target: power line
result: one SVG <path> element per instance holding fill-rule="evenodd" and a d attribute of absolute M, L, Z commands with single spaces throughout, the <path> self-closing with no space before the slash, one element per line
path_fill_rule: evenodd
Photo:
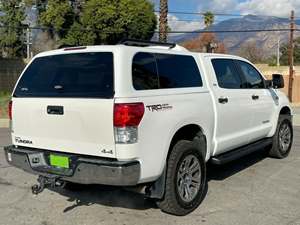
<path fill-rule="evenodd" d="M 169 11 L 169 14 L 187 15 L 193 15 L 200 16 L 204 16 L 206 12 L 197 12 L 179 11 Z M 211 13 L 215 16 L 230 17 L 242 17 L 250 15 L 252 15 L 253 14 L 243 14 L 225 13 L 221 13 L 213 12 Z M 286 19 L 288 19 L 288 17 L 283 17 L 272 15 L 257 14 L 252 16 L 256 16 L 271 17 Z M 156 10 L 153 12 L 160 13 L 160 11 L 158 10 Z M 295 17 L 296 19 L 299 18 L 300 20 L 300 17 Z"/>
<path fill-rule="evenodd" d="M 281 29 L 254 29 L 228 30 L 208 30 L 188 31 L 182 31 L 178 30 L 172 31 L 168 31 L 168 33 L 197 33 L 225 33 L 242 33 L 261 32 L 287 32 L 291 30 L 288 28 L 283 28 Z M 126 33 L 126 31 L 122 30 L 100 31 L 102 30 L 97 29 L 87 28 L 83 28 L 79 29 L 72 29 L 75 31 L 83 31 L 81 32 L 87 31 L 91 31 L 100 32 L 104 34 Z M 58 31 L 57 29 L 50 27 L 42 27 L 36 26 L 34 27 L 28 27 L 29 28 L 27 29 L 35 30 L 39 30 L 46 31 L 44 30 L 53 31 Z M 26 29 L 27 27 L 17 26 L 10 26 L 0 25 L 0 28 L 22 29 Z M 70 29 L 63 28 L 58 30 L 60 30 L 60 31 L 64 30 L 68 30 Z M 154 33 L 159 33 L 159 31 L 155 30 Z M 300 29 L 293 30 L 299 32 L 300 30 Z M 152 30 L 148 32 L 152 33 Z"/>
<path fill-rule="evenodd" d="M 291 30 L 289 29 L 254 29 L 250 30 L 250 29 L 248 30 L 210 30 L 192 31 L 170 31 L 167 33 L 196 33 L 194 34 L 200 33 L 198 34 L 205 33 L 250 33 L 267 32 L 287 32 Z M 300 31 L 300 29 L 296 29 L 295 31 Z"/>
<path fill-rule="evenodd" d="M 169 14 L 176 14 L 191 15 L 199 15 L 203 16 L 205 13 L 206 12 L 192 12 L 176 11 L 169 11 Z M 213 13 L 213 15 L 218 16 L 224 16 L 239 17 L 243 16 L 245 15 L 237 14 L 233 14 L 217 13 Z M 160 13 L 160 11 L 159 11 L 155 11 L 153 12 Z"/>

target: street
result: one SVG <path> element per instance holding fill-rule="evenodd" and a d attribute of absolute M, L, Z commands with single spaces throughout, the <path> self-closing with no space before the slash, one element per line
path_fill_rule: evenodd
<path fill-rule="evenodd" d="M 171 216 L 161 212 L 152 201 L 146 199 L 141 195 L 113 187 L 93 186 L 86 186 L 77 192 L 66 191 L 62 189 L 46 190 L 38 196 L 31 195 L 31 186 L 36 183 L 36 177 L 8 165 L 5 160 L 2 147 L 10 143 L 8 129 L 0 128 L 0 224 L 7 225 L 56 225 L 67 224 L 74 225 L 78 224 L 85 225 L 111 224 L 132 225 L 162 224 L 166 225 L 185 224 L 191 225 L 196 224 L 226 225 L 233 224 L 254 225 L 273 224 L 300 225 L 300 127 L 294 129 L 294 143 L 292 151 L 289 157 L 283 160 L 279 160 L 266 157 L 264 152 L 254 154 L 221 167 L 208 165 L 208 190 L 205 198 L 200 207 L 188 216 L 182 217 Z"/>

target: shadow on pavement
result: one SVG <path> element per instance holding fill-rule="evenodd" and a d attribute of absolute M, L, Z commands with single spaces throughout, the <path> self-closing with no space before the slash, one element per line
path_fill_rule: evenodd
<path fill-rule="evenodd" d="M 76 185 L 74 190 L 70 191 L 65 189 L 59 188 L 51 189 L 54 191 L 64 196 L 68 197 L 68 201 L 73 202 L 74 204 L 64 209 L 64 212 L 67 212 L 81 206 L 88 206 L 96 204 L 112 207 L 117 207 L 140 210 L 146 210 L 152 208 L 157 208 L 155 201 L 150 199 L 146 199 L 144 195 L 129 191 L 122 188 L 109 186 L 97 185 Z M 265 159 L 268 155 L 264 152 L 258 152 L 222 166 L 217 166 L 208 164 L 208 169 L 207 180 L 223 180 L 238 173 L 243 170 Z M 207 186 L 206 184 L 205 192 L 202 200 L 204 199 L 207 193 Z"/>
<path fill-rule="evenodd" d="M 259 162 L 262 161 L 268 157 L 267 151 L 260 151 L 248 155 L 242 158 L 236 160 L 224 165 L 219 165 L 221 166 L 209 164 L 208 164 L 207 172 L 208 171 L 207 177 L 208 181 L 213 180 L 223 180 L 238 173 L 247 168 L 250 167 Z"/>
<path fill-rule="evenodd" d="M 71 211 L 75 208 L 82 206 L 88 206 L 96 204 L 112 207 L 116 207 L 132 209 L 141 210 L 146 210 L 152 208 L 157 208 L 157 207 L 154 201 L 150 199 L 147 199 L 141 194 L 125 190 L 123 188 L 110 186 L 98 185 L 78 185 L 76 184 L 75 188 L 71 190 L 59 188 L 50 189 L 64 196 L 68 197 L 67 201 L 75 203 L 71 206 L 67 207 L 64 211 L 65 212 Z"/>

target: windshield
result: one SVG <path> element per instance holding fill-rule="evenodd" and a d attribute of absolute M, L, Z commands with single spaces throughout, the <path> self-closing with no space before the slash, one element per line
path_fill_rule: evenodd
<path fill-rule="evenodd" d="M 26 70 L 20 80 L 14 94 L 15 97 L 89 97 L 112 98 L 114 93 L 113 82 L 113 54 L 109 52 L 82 53 L 58 55 L 36 58 Z"/>

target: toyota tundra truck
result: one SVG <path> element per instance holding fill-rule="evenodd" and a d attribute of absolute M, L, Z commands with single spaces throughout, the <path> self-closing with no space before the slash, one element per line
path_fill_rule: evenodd
<path fill-rule="evenodd" d="M 109 45 L 65 48 L 42 53 L 34 57 L 21 75 L 13 91 L 9 109 L 11 128 L 12 145 L 4 148 L 8 163 L 27 172 L 38 175 L 38 183 L 32 187 L 32 191 L 37 194 L 45 187 L 67 184 L 97 184 L 140 188 L 146 197 L 154 199 L 162 211 L 176 215 L 186 215 L 198 207 L 205 194 L 207 163 L 223 164 L 247 155 L 255 151 L 267 151 L 270 156 L 276 158 L 286 158 L 290 152 L 293 140 L 292 111 L 287 98 L 279 89 L 285 87 L 282 75 L 274 74 L 272 80 L 267 80 L 252 63 L 241 57 L 230 55 L 202 53 L 193 53 L 175 44 L 129 40 L 116 45 Z"/>

